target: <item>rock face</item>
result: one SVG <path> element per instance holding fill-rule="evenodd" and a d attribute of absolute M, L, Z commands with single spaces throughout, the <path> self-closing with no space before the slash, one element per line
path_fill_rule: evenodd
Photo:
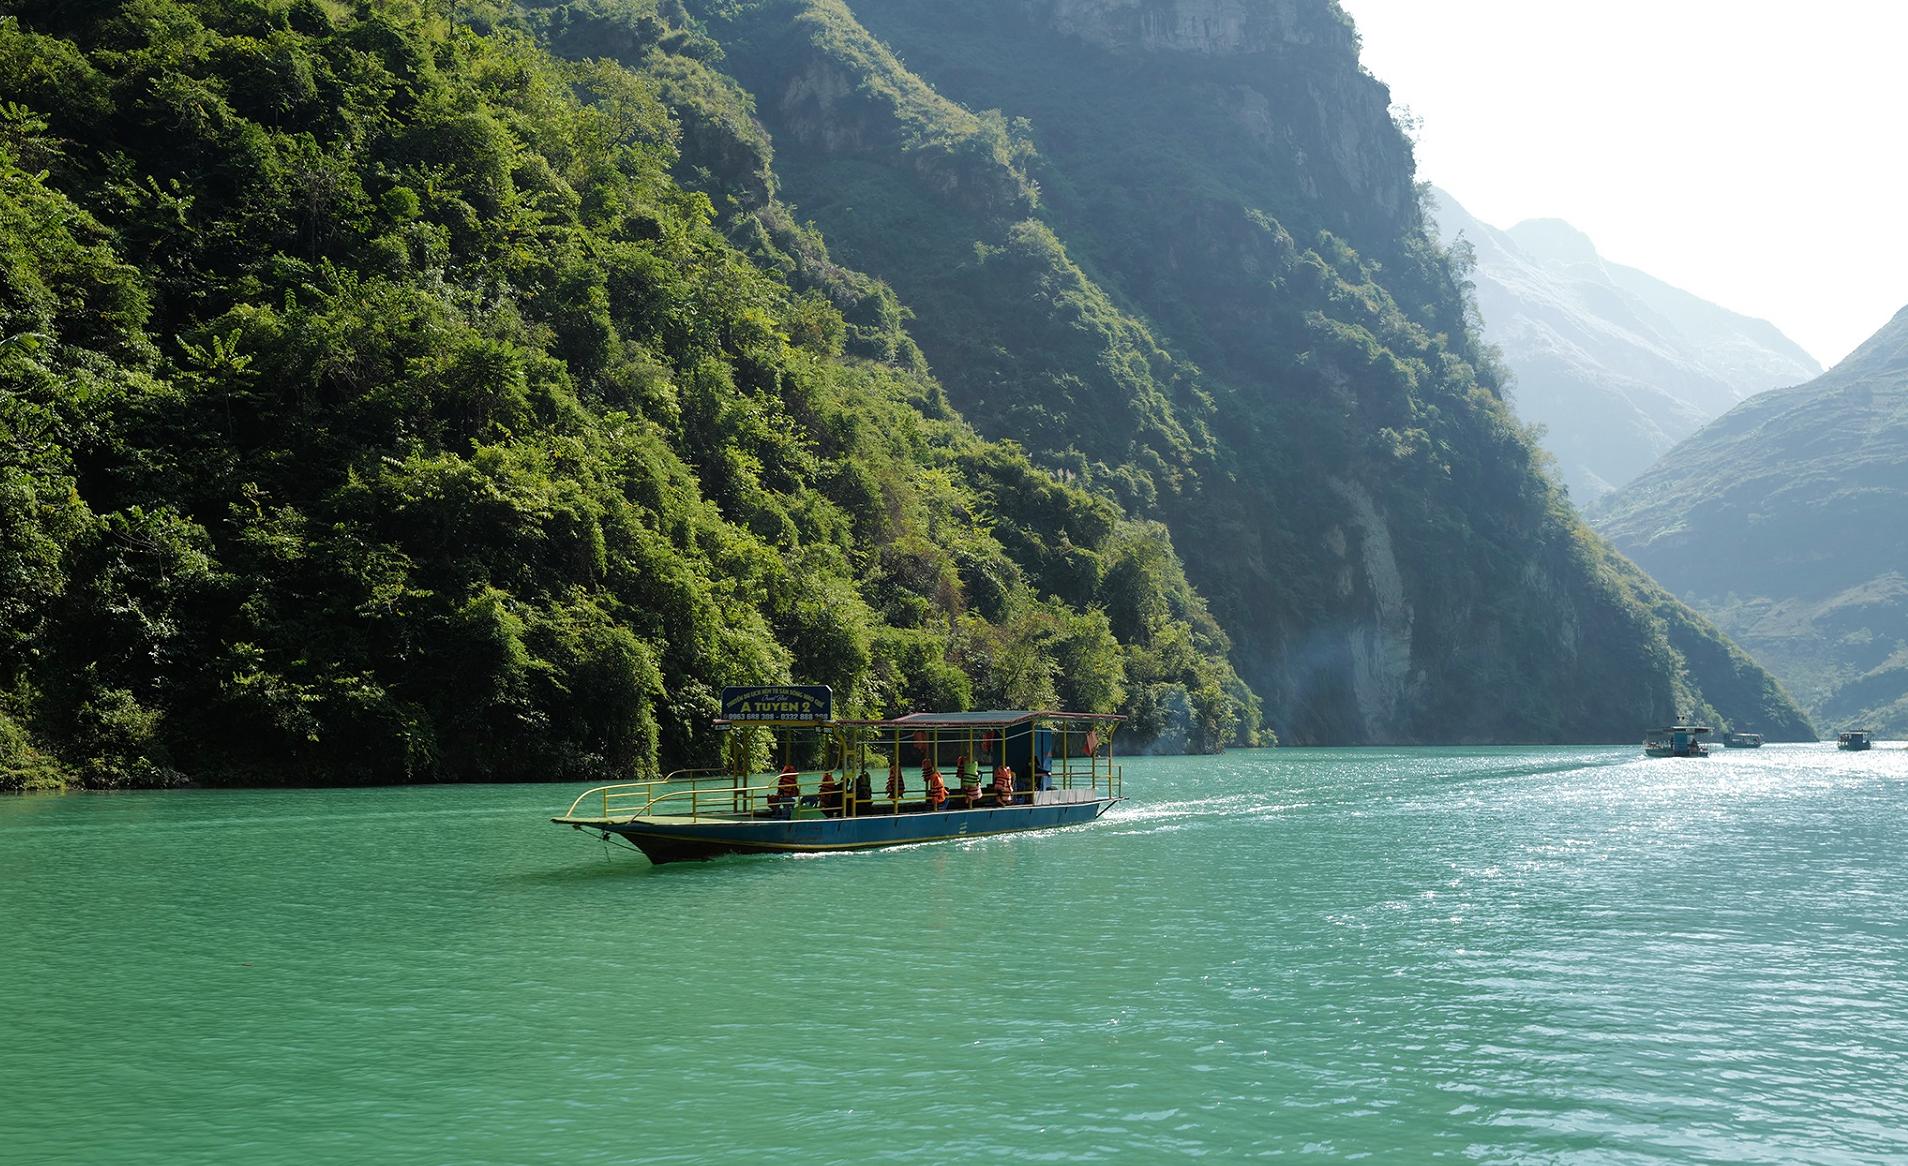
<path fill-rule="evenodd" d="M 1770 324 L 1728 311 L 1632 268 L 1604 261 L 1586 235 L 1560 220 L 1530 220 L 1504 231 L 1480 222 L 1445 192 L 1435 191 L 1439 233 L 1449 243 L 1463 238 L 1476 256 L 1474 279 L 1486 339 L 1500 348 L 1515 379 L 1516 407 L 1522 416 L 1547 428 L 1544 444 L 1555 456 L 1574 498 L 1586 504 L 1630 480 L 1680 440 L 1751 394 L 1770 388 L 1797 384 L 1819 374 L 1819 364 Z"/>
<path fill-rule="evenodd" d="M 1352 687 L 1362 719 L 1381 737 L 1396 736 L 1406 722 L 1411 696 L 1413 614 L 1390 536 L 1390 531 L 1367 492 L 1355 483 L 1336 481 L 1333 487 L 1348 503 L 1359 537 L 1364 582 L 1369 587 L 1372 619 L 1353 628 L 1348 635 L 1352 667 Z"/>
<path fill-rule="evenodd" d="M 1047 0 L 1032 0 L 1028 9 L 1049 21 L 1054 30 L 1112 49 L 1182 52 L 1216 56 L 1233 56 L 1331 42 L 1334 48 L 1352 45 L 1352 27 L 1342 16 L 1319 5 L 1290 0 Z"/>
<path fill-rule="evenodd" d="M 1190 57 L 1212 58 L 1210 93 L 1252 142 L 1296 163 L 1294 179 L 1309 197 L 1378 206 L 1401 229 L 1415 211 L 1409 149 L 1389 119 L 1389 89 L 1360 69 L 1315 68 L 1319 63 L 1356 62 L 1357 40 L 1353 24 L 1336 4 L 1309 0 L 1017 0 L 1031 23 L 1129 62 Z M 966 23 L 986 19 L 976 7 L 963 10 Z"/>
<path fill-rule="evenodd" d="M 1754 396 L 1689 438 L 1633 483 L 1609 497 L 1592 513 L 1597 525 L 1630 557 L 1725 628 L 1769 666 L 1827 730 L 1861 721 L 1890 734 L 1908 732 L 1908 478 L 1908 308 L 1835 368 L 1808 384 Z"/>

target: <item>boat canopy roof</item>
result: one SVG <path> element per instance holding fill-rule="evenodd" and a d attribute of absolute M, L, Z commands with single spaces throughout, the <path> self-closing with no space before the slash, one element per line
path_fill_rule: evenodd
<path fill-rule="evenodd" d="M 1118 722 L 1126 718 L 1113 714 L 1094 714 L 1046 710 L 980 710 L 960 712 L 919 712 L 893 719 L 844 721 L 839 723 L 864 727 L 910 729 L 957 728 L 1005 728 L 1037 720 L 1074 720 L 1104 722 Z"/>
<path fill-rule="evenodd" d="M 956 712 L 918 712 L 891 719 L 770 719 L 717 717 L 713 723 L 719 728 L 753 725 L 780 730 L 808 728 L 820 731 L 841 727 L 908 730 L 971 729 L 1003 729 L 1039 721 L 1066 721 L 1117 724 L 1127 718 L 1117 714 L 1098 714 L 1051 710 L 980 710 Z"/>

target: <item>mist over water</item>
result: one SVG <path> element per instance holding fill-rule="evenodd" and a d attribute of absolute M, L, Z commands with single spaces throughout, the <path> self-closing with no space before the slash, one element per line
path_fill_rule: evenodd
<path fill-rule="evenodd" d="M 100 795 L 0 800 L 1 1145 L 19 1162 L 698 1162 L 774 1156 L 777 1162 L 1317 1158 L 1591 1161 L 1880 1161 L 1908 1152 L 1908 750 L 1773 746 L 1696 761 L 1642 761 L 1631 748 L 1281 750 L 1128 762 L 1126 802 L 1093 827 L 854 854 L 660 867 L 544 821 L 577 791 L 547 786 Z"/>

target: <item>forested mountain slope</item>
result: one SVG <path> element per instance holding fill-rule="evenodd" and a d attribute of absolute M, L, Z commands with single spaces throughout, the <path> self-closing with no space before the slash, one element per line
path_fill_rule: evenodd
<path fill-rule="evenodd" d="M 1604 261 L 1588 238 L 1560 220 L 1531 220 L 1502 231 L 1474 218 L 1446 192 L 1434 190 L 1438 231 L 1448 246 L 1468 246 L 1485 340 L 1498 347 L 1514 379 L 1516 412 L 1544 429 L 1543 445 L 1555 456 L 1565 482 L 1580 505 L 1590 503 L 1647 468 L 1673 444 L 1750 395 L 1771 388 L 1799 384 L 1820 374 L 1819 364 L 1769 323 L 1728 311 L 1632 268 Z"/>
<path fill-rule="evenodd" d="M 829 267 L 856 319 L 723 238 L 708 199 L 676 181 L 685 132 L 659 94 L 694 79 L 687 57 L 651 76 L 548 57 L 524 27 L 462 27 L 417 4 L 146 0 L 128 5 L 13 4 L 0 31 L 0 625 L 0 770 L 7 784 L 409 780 L 609 777 L 709 762 L 717 686 L 795 678 L 833 684 L 845 713 L 1050 703 L 1133 714 L 1128 743 L 1204 749 L 1257 738 L 1256 704 L 1225 661 L 1227 642 L 1184 577 L 1163 528 L 1031 462 L 1016 445 L 982 441 L 953 414 L 904 333 L 891 292 Z"/>
<path fill-rule="evenodd" d="M 1895 735 L 1908 733 L 1908 475 L 1908 308 L 1848 357 L 1812 383 L 1755 396 L 1685 441 L 1631 485 L 1609 497 L 1597 511 L 1598 523 L 1620 548 L 1753 649 L 1808 706 L 1823 729 L 1864 725 Z"/>
<path fill-rule="evenodd" d="M 789 678 L 833 683 L 849 711 L 1053 702 L 1132 714 L 1125 741 L 1196 750 L 1257 739 L 1258 711 L 1301 740 L 1619 739 L 1681 707 L 1802 729 L 1768 676 L 1582 529 L 1499 399 L 1449 261 L 1425 234 L 1403 141 L 1329 4 L 1241 6 L 1231 24 L 1096 3 L 877 6 L 912 61 L 949 53 L 931 87 L 838 3 L 617 0 L 441 6 L 409 0 L 152 0 L 98 7 L 40 1 L 8 4 L 0 38 L 0 774 L 19 782 L 354 781 L 612 777 L 707 761 L 718 685 Z"/>
<path fill-rule="evenodd" d="M 916 317 L 910 328 L 958 408 L 988 435 L 1011 435 L 1037 458 L 1167 521 L 1280 735 L 1297 741 L 1619 740 L 1680 709 L 1771 724 L 1778 735 L 1807 735 L 1806 721 L 1762 670 L 1612 552 L 1580 523 L 1498 391 L 1501 377 L 1467 313 L 1463 274 L 1428 234 L 1406 140 L 1389 119 L 1386 90 L 1358 67 L 1354 30 L 1334 4 L 1019 0 L 706 0 L 685 4 L 724 53 L 720 67 L 745 85 L 772 149 L 777 194 L 815 222 L 841 260 L 890 282 Z"/>

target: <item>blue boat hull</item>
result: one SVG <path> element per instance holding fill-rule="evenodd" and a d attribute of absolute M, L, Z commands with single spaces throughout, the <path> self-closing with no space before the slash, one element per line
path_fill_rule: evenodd
<path fill-rule="evenodd" d="M 624 822 L 566 823 L 624 837 L 655 863 L 708 859 L 738 853 L 799 853 L 865 849 L 1080 825 L 1095 820 L 1118 799 L 1103 799 L 1095 801 L 926 813 L 878 814 L 849 818 L 760 819 L 736 821 L 652 821 L 639 818 Z"/>

